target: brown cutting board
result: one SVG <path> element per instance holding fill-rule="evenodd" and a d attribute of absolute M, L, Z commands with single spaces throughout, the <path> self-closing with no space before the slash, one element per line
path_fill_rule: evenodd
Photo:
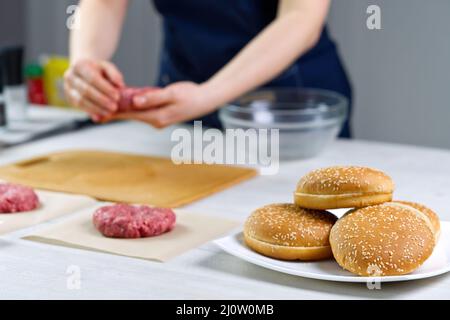
<path fill-rule="evenodd" d="M 38 157 L 0 168 L 0 178 L 12 182 L 19 183 L 42 189 L 86 195 L 105 201 L 145 204 L 167 207 L 178 207 L 207 196 L 256 175 L 256 171 L 252 169 L 222 165 L 190 164 L 174 165 L 171 159 L 109 152 L 80 150 L 50 154 Z"/>

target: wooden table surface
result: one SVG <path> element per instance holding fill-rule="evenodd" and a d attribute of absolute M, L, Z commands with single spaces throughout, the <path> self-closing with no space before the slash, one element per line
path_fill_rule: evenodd
<path fill-rule="evenodd" d="M 383 284 L 380 290 L 369 290 L 365 284 L 338 283 L 308 279 L 287 275 L 255 266 L 223 252 L 211 242 L 165 263 L 152 262 L 106 254 L 41 244 L 20 239 L 21 236 L 42 227 L 46 223 L 0 237 L 0 298 L 59 299 L 283 299 L 336 299 L 383 298 L 387 299 L 418 298 L 450 298 L 450 274 L 419 281 Z M 437 211 L 443 220 L 450 220 L 450 151 L 371 142 L 339 140 L 332 144 L 325 153 L 315 159 L 282 163 L 278 174 L 271 176 L 260 176 L 185 207 L 190 210 L 211 215 L 224 216 L 243 221 L 253 209 L 270 202 L 290 202 L 298 178 L 313 168 L 337 164 L 350 164 L 372 166 L 386 171 L 393 177 L 397 184 L 396 198 L 411 199 L 427 204 Z M 0 165 L 45 153 L 70 149 L 98 149 L 168 156 L 171 149 L 170 135 L 173 129 L 157 131 L 146 125 L 132 122 L 125 122 L 104 126 L 100 126 L 39 141 L 13 148 L 0 151 Z M 79 270 L 80 286 L 72 287 L 71 270 Z"/>

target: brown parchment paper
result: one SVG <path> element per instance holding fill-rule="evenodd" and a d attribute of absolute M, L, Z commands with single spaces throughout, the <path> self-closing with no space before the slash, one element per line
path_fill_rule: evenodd
<path fill-rule="evenodd" d="M 40 200 L 40 206 L 35 210 L 27 212 L 4 214 L 0 214 L 0 235 L 28 227 L 68 214 L 76 212 L 77 210 L 95 205 L 98 201 L 85 196 L 72 195 L 46 191 L 35 190 Z"/>
<path fill-rule="evenodd" d="M 175 228 L 171 231 L 162 235 L 154 237 L 134 239 L 117 239 L 104 237 L 94 226 L 92 222 L 92 216 L 95 210 L 107 203 L 99 203 L 92 207 L 82 210 L 74 216 L 57 223 L 42 230 L 23 237 L 23 239 L 49 244 L 102 252 L 148 260 L 153 260 L 163 262 L 168 260 L 200 245 L 220 237 L 237 227 L 240 223 L 230 220 L 176 210 L 177 220 Z"/>
<path fill-rule="evenodd" d="M 207 196 L 256 175 L 256 171 L 252 169 L 239 167 L 219 165 L 191 164 L 175 165 L 170 159 L 100 151 L 81 150 L 56 153 L 34 158 L 0 168 L 0 178 L 9 181 L 23 184 L 42 189 L 86 195 L 104 201 L 147 204 L 172 208 L 181 206 Z"/>

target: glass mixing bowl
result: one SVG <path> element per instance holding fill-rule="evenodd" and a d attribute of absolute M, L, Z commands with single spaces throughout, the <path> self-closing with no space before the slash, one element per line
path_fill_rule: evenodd
<path fill-rule="evenodd" d="M 279 129 L 279 154 L 281 160 L 290 160 L 310 158 L 315 156 L 325 149 L 338 135 L 348 115 L 348 99 L 340 94 L 330 91 L 319 89 L 300 89 L 296 88 L 290 89 L 269 89 L 252 92 L 221 108 L 219 115 L 221 121 L 225 129 Z"/>

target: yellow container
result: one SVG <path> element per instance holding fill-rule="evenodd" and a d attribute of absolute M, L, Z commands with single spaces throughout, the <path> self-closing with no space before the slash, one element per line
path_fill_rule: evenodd
<path fill-rule="evenodd" d="M 68 107 L 69 106 L 64 96 L 64 81 L 63 77 L 65 72 L 69 67 L 70 63 L 68 58 L 60 56 L 50 56 L 44 60 L 43 66 L 44 72 L 44 86 L 49 105 L 64 107 Z"/>

